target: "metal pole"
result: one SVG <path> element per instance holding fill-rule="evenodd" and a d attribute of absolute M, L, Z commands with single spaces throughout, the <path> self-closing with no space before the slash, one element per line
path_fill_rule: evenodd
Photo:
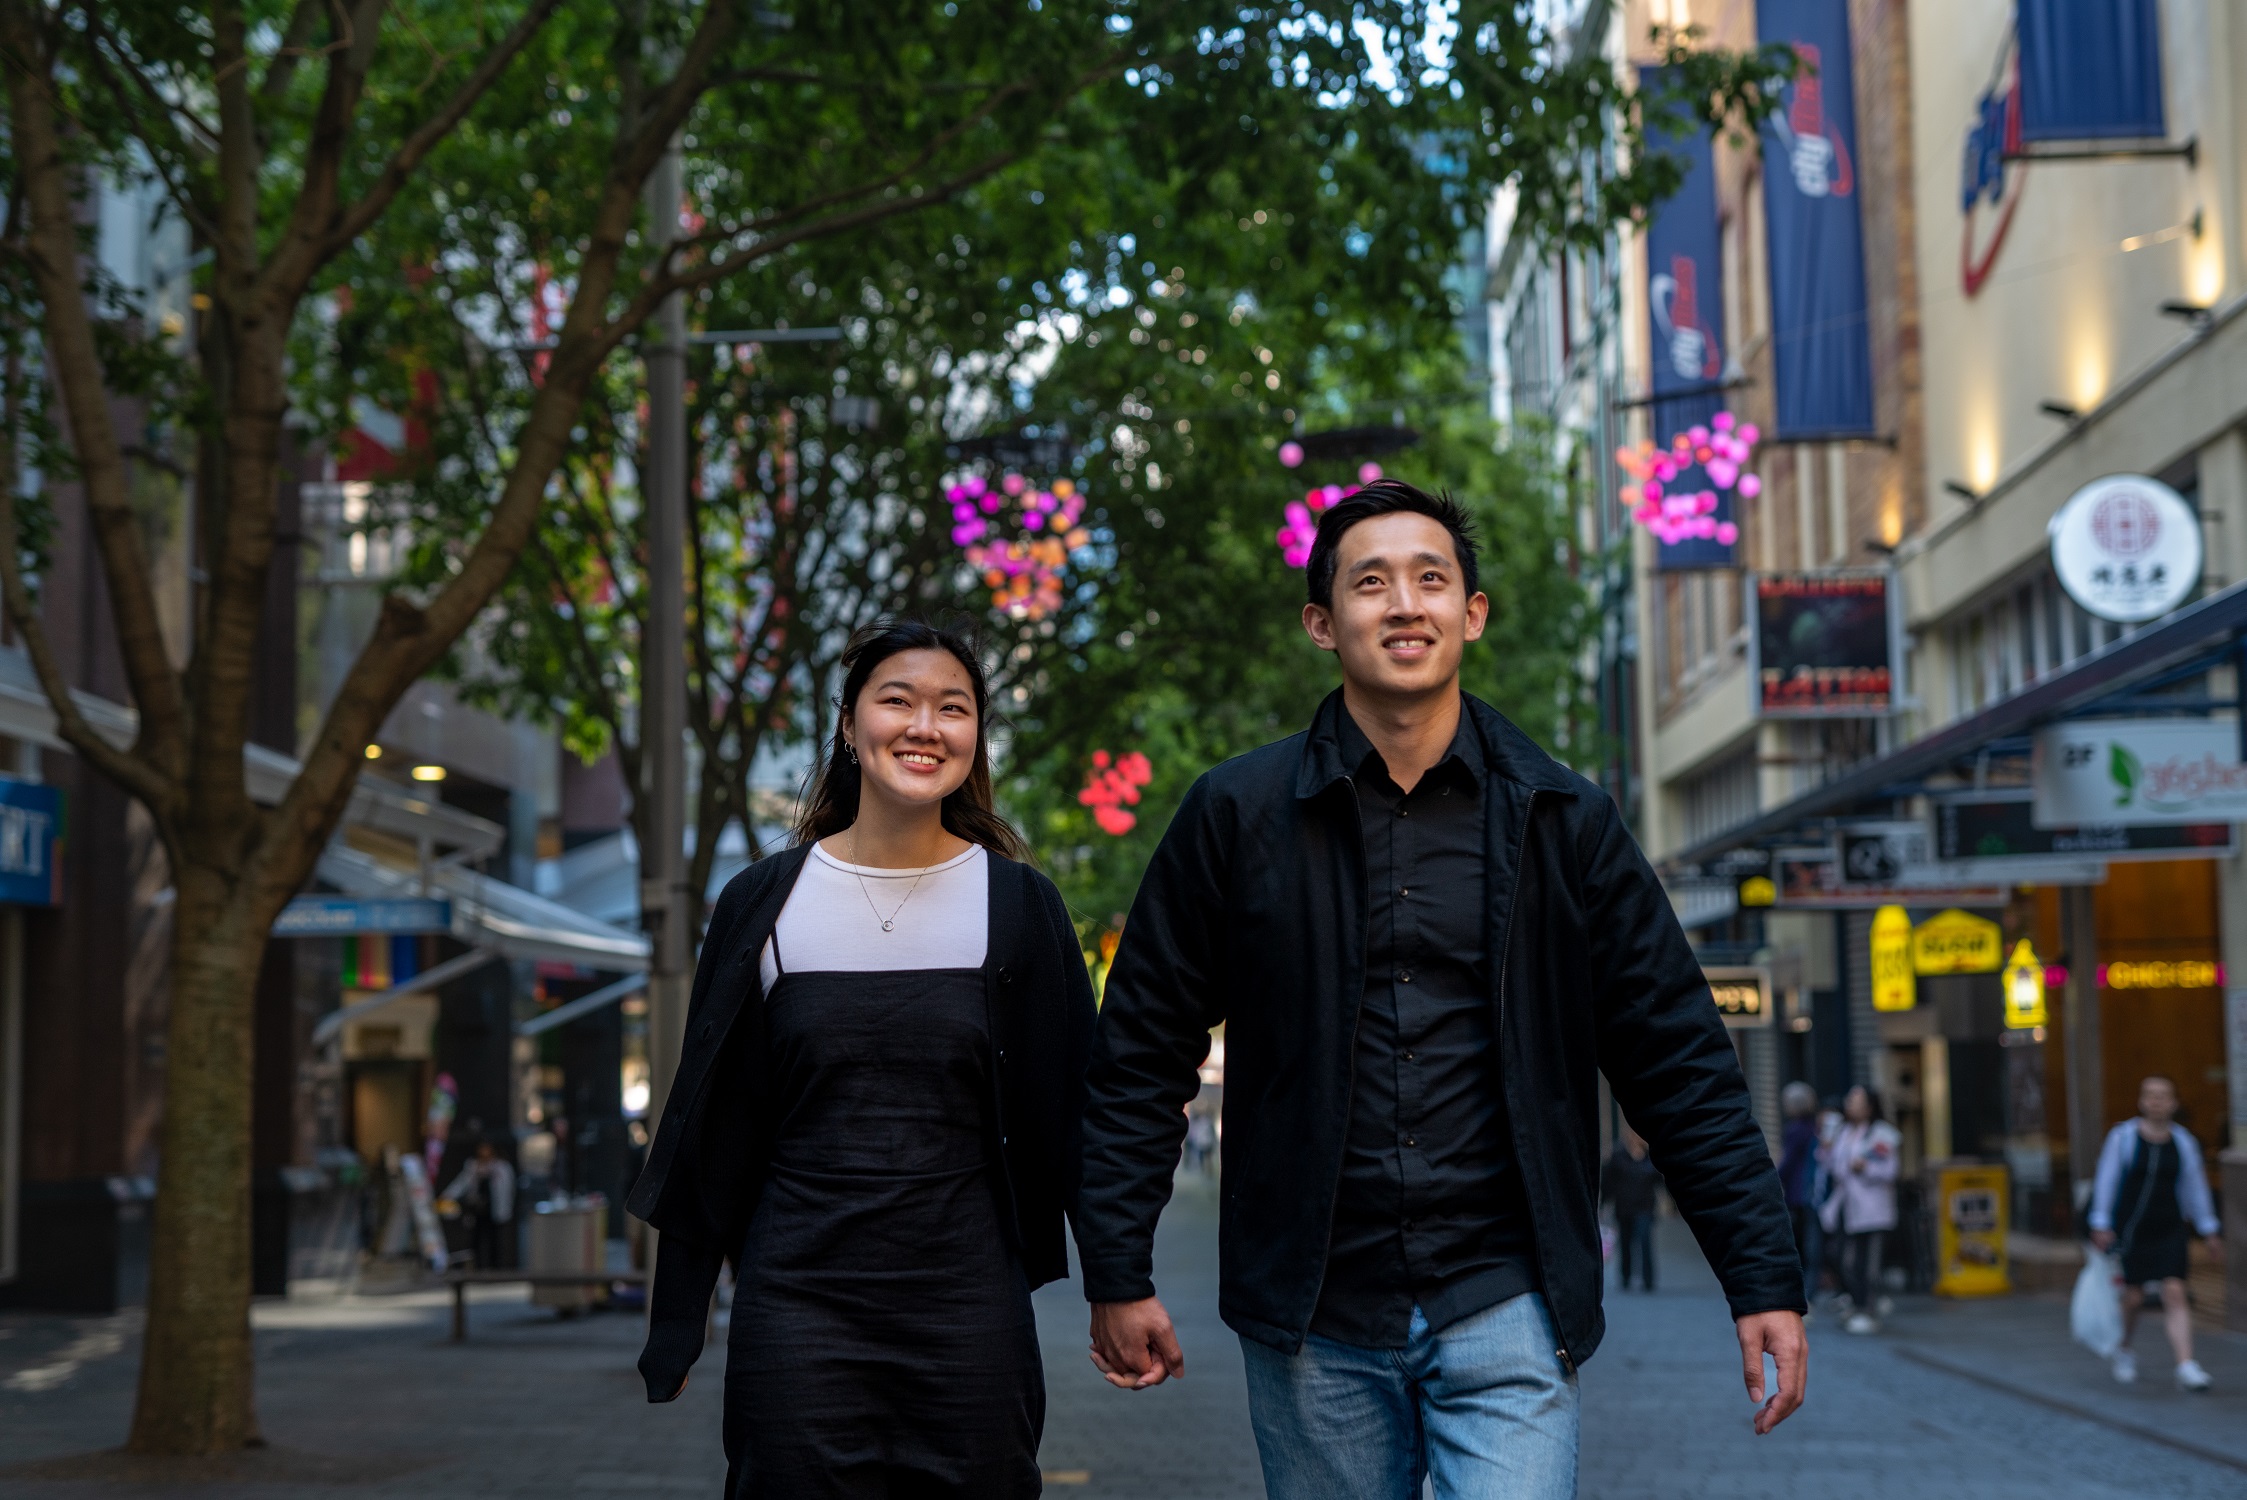
<path fill-rule="evenodd" d="M 648 530 L 648 577 L 641 680 L 643 844 L 640 853 L 642 915 L 652 948 L 648 975 L 651 1118 L 659 1118 L 681 1056 L 692 965 L 690 915 L 683 844 L 685 821 L 685 528 L 687 516 L 687 438 L 684 393 L 686 335 L 683 297 L 674 293 L 657 310 L 645 348 L 650 424 L 643 492 Z M 680 147 L 675 138 L 648 180 L 647 199 L 652 241 L 659 249 L 677 240 L 682 190 Z"/>

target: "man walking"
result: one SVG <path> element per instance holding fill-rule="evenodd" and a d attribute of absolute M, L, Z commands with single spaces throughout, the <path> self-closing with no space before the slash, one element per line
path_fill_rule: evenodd
<path fill-rule="evenodd" d="M 1661 1176 L 1649 1159 L 1645 1140 L 1626 1128 L 1603 1169 L 1600 1195 L 1613 1211 L 1618 1245 L 1619 1287 L 1627 1292 L 1636 1267 L 1644 1292 L 1653 1293 L 1656 1282 L 1654 1230 Z"/>
<path fill-rule="evenodd" d="M 1149 868 L 1109 977 L 1091 1076 L 1078 1232 L 1096 1363 L 1114 1385 L 1139 1390 L 1184 1373 L 1184 1359 L 1151 1278 L 1152 1244 L 1211 1027 L 1227 1025 L 1226 1167 L 1221 1212 L 1221 1314 L 1243 1340 L 1253 1424 L 1272 1500 L 1411 1500 L 1430 1474 L 1442 1500 L 1556 1500 L 1575 1495 L 1579 1365 L 1600 1343 L 1598 1074 L 1603 1072 L 1726 1288 L 1761 1433 L 1799 1406 L 1806 1366 L 1801 1290 L 1784 1204 L 1721 1021 L 1664 894 L 1609 799 L 1459 687 L 1460 659 L 1488 616 L 1467 516 L 1451 501 L 1382 480 L 1326 511 L 1310 557 L 1305 629 L 1343 670 L 1308 731 L 1212 769 L 1188 793 Z M 1779 1377 L 1766 1400 L 1765 1354 Z"/>

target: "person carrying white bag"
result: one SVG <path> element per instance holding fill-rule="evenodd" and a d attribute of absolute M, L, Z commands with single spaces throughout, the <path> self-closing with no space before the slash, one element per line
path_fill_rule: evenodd
<path fill-rule="evenodd" d="M 2092 1242 L 2102 1251 L 2115 1250 L 2120 1263 L 2122 1328 L 2110 1361 L 2115 1380 L 2126 1384 L 2136 1379 L 2136 1361 L 2128 1345 L 2148 1286 L 2156 1283 L 2180 1389 L 2205 1392 L 2212 1380 L 2194 1357 L 2190 1308 L 2186 1293 L 2189 1264 L 2188 1231 L 2197 1230 L 2217 1255 L 2223 1253 L 2218 1224 L 2198 1143 L 2175 1119 L 2179 1101 L 2173 1080 L 2152 1074 L 2141 1083 L 2138 1118 L 2118 1124 L 2107 1136 L 2098 1162 L 2089 1217 Z"/>

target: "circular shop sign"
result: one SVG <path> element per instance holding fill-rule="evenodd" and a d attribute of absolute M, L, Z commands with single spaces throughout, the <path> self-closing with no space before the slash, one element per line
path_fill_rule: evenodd
<path fill-rule="evenodd" d="M 2164 615 L 2181 604 L 2199 581 L 2203 554 L 2199 521 L 2187 502 L 2171 487 L 2143 475 L 2108 476 L 2082 487 L 2059 509 L 2049 524 L 2051 554 L 2057 578 L 2070 596 L 2087 612 L 2110 621 L 2137 624 Z"/>

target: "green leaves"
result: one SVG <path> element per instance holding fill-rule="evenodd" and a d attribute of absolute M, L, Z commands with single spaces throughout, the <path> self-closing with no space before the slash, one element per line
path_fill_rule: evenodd
<path fill-rule="evenodd" d="M 2114 742 L 2110 747 L 2108 774 L 2119 790 L 2115 804 L 2118 808 L 2130 805 L 2136 794 L 2142 776 L 2142 766 L 2138 756 L 2122 743 Z"/>

